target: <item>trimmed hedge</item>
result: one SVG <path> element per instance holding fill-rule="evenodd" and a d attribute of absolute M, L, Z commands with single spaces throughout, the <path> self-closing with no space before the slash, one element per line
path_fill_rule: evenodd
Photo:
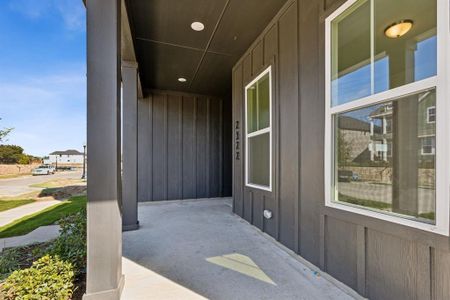
<path fill-rule="evenodd" d="M 30 268 L 14 271 L 5 281 L 0 288 L 5 300 L 23 300 L 27 299 L 52 300 L 67 300 L 72 298 L 74 284 L 73 286 L 74 273 L 72 264 L 62 261 L 56 256 L 54 257 L 46 255 L 33 263 Z"/>

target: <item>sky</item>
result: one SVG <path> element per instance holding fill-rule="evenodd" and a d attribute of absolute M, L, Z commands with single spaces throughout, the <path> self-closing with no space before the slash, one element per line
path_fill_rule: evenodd
<path fill-rule="evenodd" d="M 77 149 L 81 151 L 86 140 L 86 49 L 85 10 L 82 0 L 0 0 L 0 128 L 14 128 L 6 143 L 22 146 L 28 155 L 44 156 L 56 150 Z"/>

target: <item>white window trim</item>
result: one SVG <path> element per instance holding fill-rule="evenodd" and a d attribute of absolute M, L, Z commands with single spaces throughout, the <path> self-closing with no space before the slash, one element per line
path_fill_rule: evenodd
<path fill-rule="evenodd" d="M 430 145 L 430 146 L 432 150 L 432 152 L 430 153 L 424 151 L 423 139 L 421 142 L 421 155 L 426 156 L 428 156 L 435 155 L 436 151 L 436 147 L 432 145 Z M 428 136 L 426 137 L 422 137 L 421 139 L 429 138 L 430 137 L 434 137 L 432 136 Z"/>
<path fill-rule="evenodd" d="M 272 100 L 273 96 L 272 89 L 272 67 L 270 66 L 264 70 L 255 78 L 251 82 L 246 85 L 244 89 L 245 99 L 245 110 L 244 114 L 245 120 L 245 178 L 246 186 L 271 192 L 272 190 L 272 180 L 273 182 L 272 173 Z M 269 74 L 269 127 L 251 133 L 247 133 L 248 131 L 247 104 L 247 89 L 267 74 Z M 249 182 L 249 176 L 248 172 L 249 168 L 248 151 L 248 142 L 249 138 L 260 135 L 265 133 L 269 133 L 269 139 L 270 149 L 269 153 L 270 157 L 269 182 L 269 186 L 265 186 L 252 183 Z"/>
<path fill-rule="evenodd" d="M 433 109 L 435 110 L 435 112 L 434 117 L 436 121 L 436 108 L 435 106 L 430 106 L 432 107 L 428 107 L 427 110 L 427 123 L 429 124 L 433 124 L 437 122 L 435 121 L 431 121 L 429 120 L 430 118 L 430 110 Z"/>
<path fill-rule="evenodd" d="M 450 124 L 447 117 L 450 113 L 450 105 L 447 100 L 449 93 L 448 81 L 450 72 L 448 55 L 450 36 L 449 28 L 450 14 L 450 6 L 449 1 L 436 0 L 437 4 L 437 76 L 419 81 L 337 106 L 331 108 L 331 22 L 359 0 L 348 0 L 329 16 L 325 20 L 325 112 L 325 147 L 324 152 L 325 174 L 325 206 L 334 208 L 418 229 L 443 235 L 449 236 L 450 198 L 450 154 L 450 138 L 448 134 L 450 130 Z M 440 107 L 436 111 L 436 191 L 435 224 L 424 223 L 415 219 L 393 213 L 387 213 L 333 201 L 332 196 L 334 192 L 334 171 L 333 156 L 334 150 L 333 115 L 351 110 L 392 100 L 428 89 L 436 87 L 436 107 Z"/>

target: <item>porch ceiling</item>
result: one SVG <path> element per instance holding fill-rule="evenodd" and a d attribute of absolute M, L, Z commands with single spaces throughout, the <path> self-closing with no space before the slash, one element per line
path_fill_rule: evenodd
<path fill-rule="evenodd" d="M 126 0 L 133 37 L 140 69 L 142 84 L 144 89 L 150 89 L 155 88 L 213 95 L 225 95 L 231 91 L 231 69 L 234 64 L 284 4 L 286 0 L 140 0 Z M 200 32 L 193 31 L 190 26 L 193 21 L 202 22 L 205 26 L 204 30 Z M 178 82 L 179 76 L 188 79 L 185 83 Z"/>

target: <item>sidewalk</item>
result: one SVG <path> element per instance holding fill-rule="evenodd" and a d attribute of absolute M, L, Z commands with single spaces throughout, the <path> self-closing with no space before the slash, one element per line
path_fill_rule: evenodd
<path fill-rule="evenodd" d="M 36 243 L 40 243 L 49 241 L 58 237 L 59 235 L 60 225 L 50 225 L 48 226 L 42 226 L 27 234 L 26 235 L 7 238 L 0 239 L 0 253 L 6 248 L 22 246 L 30 245 Z"/>
<path fill-rule="evenodd" d="M 1 212 L 0 213 L 0 226 L 3 226 L 23 217 L 40 211 L 59 203 L 62 201 L 54 200 L 50 200 L 48 201 L 39 201 L 29 204 L 28 204 L 15 208 Z"/>

